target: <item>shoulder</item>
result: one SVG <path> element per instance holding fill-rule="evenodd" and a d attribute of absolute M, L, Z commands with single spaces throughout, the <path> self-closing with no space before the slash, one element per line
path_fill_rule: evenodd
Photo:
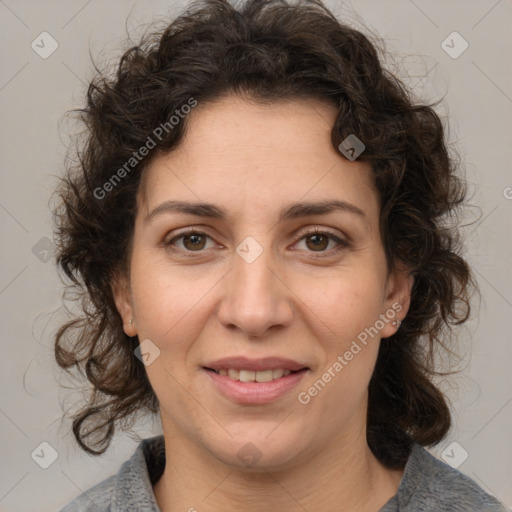
<path fill-rule="evenodd" d="M 159 436 L 141 441 L 131 458 L 122 464 L 117 474 L 112 476 L 93 486 L 62 508 L 58 512 L 125 512 L 129 510 L 136 510 L 159 511 L 152 489 L 152 484 L 161 476 L 165 463 L 165 454 L 163 436 Z"/>
<path fill-rule="evenodd" d="M 422 446 L 416 443 L 413 447 L 396 497 L 398 508 L 394 510 L 406 512 L 421 510 L 427 512 L 466 512 L 470 510 L 474 512 L 507 512 L 506 508 L 495 498 L 486 492 L 472 479 L 433 456 Z"/>
<path fill-rule="evenodd" d="M 111 512 L 111 504 L 115 480 L 115 475 L 114 475 L 95 485 L 86 491 L 58 511 L 60 512 Z"/>

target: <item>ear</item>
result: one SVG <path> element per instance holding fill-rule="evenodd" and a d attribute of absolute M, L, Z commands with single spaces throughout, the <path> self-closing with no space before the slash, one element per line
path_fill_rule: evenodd
<path fill-rule="evenodd" d="M 381 332 L 381 338 L 386 338 L 392 336 L 399 329 L 399 325 L 392 323 L 396 320 L 402 322 L 406 316 L 410 306 L 412 289 L 414 282 L 414 277 L 408 268 L 402 264 L 398 264 L 388 279 L 386 289 L 385 309 L 382 313 L 386 319 L 385 325 Z"/>
<path fill-rule="evenodd" d="M 123 329 L 126 335 L 132 337 L 137 335 L 137 331 L 135 321 L 128 278 L 123 274 L 117 274 L 111 285 L 116 308 L 123 321 Z"/>

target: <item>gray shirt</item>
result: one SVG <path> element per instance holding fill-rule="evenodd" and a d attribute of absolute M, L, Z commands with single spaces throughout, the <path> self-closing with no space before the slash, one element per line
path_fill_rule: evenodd
<path fill-rule="evenodd" d="M 511 512 L 477 485 L 473 480 L 434 457 L 419 444 L 414 444 L 397 492 L 378 512 Z M 161 512 L 154 497 L 152 486 L 162 475 L 165 465 L 165 452 L 163 435 L 141 441 L 132 458 L 122 464 L 118 473 L 91 488 L 63 508 L 58 512 Z"/>

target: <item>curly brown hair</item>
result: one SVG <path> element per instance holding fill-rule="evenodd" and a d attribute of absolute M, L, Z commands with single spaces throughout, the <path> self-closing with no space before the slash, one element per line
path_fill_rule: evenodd
<path fill-rule="evenodd" d="M 237 9 L 225 0 L 206 0 L 193 4 L 163 31 L 156 31 L 125 52 L 112 76 L 99 72 L 88 87 L 86 107 L 78 111 L 86 129 L 86 139 L 78 147 L 78 163 L 70 164 L 59 188 L 60 204 L 54 211 L 58 244 L 57 262 L 71 281 L 68 285 L 81 293 L 83 313 L 62 325 L 56 336 L 55 353 L 58 364 L 65 369 L 77 368 L 84 373 L 92 389 L 88 402 L 74 417 L 73 431 L 79 445 L 90 454 L 102 454 L 108 447 L 117 425 L 125 426 L 141 411 L 158 412 L 158 401 L 140 361 L 133 355 L 139 339 L 126 336 L 112 296 L 112 280 L 128 268 L 136 207 L 136 197 L 144 169 L 155 155 L 174 150 L 186 134 L 187 118 L 155 138 L 154 128 L 165 125 L 178 109 L 193 98 L 200 103 L 211 102 L 228 93 L 247 94 L 257 101 L 270 103 L 295 98 L 314 98 L 327 100 L 339 110 L 330 138 L 335 149 L 349 134 L 356 134 L 366 147 L 358 160 L 370 163 L 381 206 L 380 227 L 389 270 L 402 261 L 415 276 L 410 309 L 399 331 L 382 342 L 369 389 L 367 441 L 375 456 L 391 469 L 404 466 L 413 440 L 425 446 L 437 444 L 450 430 L 451 420 L 446 398 L 433 382 L 436 372 L 433 355 L 439 347 L 449 348 L 454 326 L 469 319 L 471 287 L 477 287 L 462 252 L 458 226 L 446 223 L 464 202 L 467 193 L 459 172 L 460 163 L 449 154 L 442 123 L 433 108 L 438 104 L 415 104 L 406 85 L 381 65 L 377 44 L 357 30 L 339 22 L 320 0 L 310 0 L 292 5 L 284 0 L 249 0 Z M 113 183 L 112 177 L 150 138 L 156 147 Z"/>

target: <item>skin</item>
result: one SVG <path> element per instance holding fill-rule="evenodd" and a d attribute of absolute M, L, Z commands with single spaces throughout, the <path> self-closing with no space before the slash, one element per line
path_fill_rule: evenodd
<path fill-rule="evenodd" d="M 264 106 L 238 96 L 228 96 L 214 102 L 198 105 L 188 117 L 187 134 L 177 151 L 156 156 L 146 170 L 140 192 L 128 275 L 119 276 L 112 288 L 126 334 L 149 340 L 159 348 L 161 354 L 145 369 L 159 401 L 167 458 L 165 472 L 153 489 L 162 512 L 196 510 L 200 512 L 281 510 L 292 511 L 378 511 L 396 492 L 404 471 L 387 469 L 371 453 L 365 435 L 368 386 L 375 364 L 380 340 L 397 332 L 391 321 L 305 406 L 296 395 L 312 386 L 362 332 L 397 303 L 402 307 L 396 318 L 403 320 L 409 306 L 413 277 L 403 269 L 388 275 L 385 255 L 379 231 L 379 203 L 368 164 L 343 158 L 331 145 L 329 137 L 337 112 L 329 103 L 314 99 L 290 100 Z M 238 404 L 219 394 L 202 365 L 229 355 L 244 355 L 253 358 L 275 355 L 294 359 L 311 368 L 297 388 L 271 403 L 259 405 Z M 318 202 L 331 199 L 342 200 L 361 209 L 365 216 L 341 211 L 278 221 L 281 208 L 298 201 Z M 170 200 L 212 203 L 226 210 L 227 220 L 166 211 L 147 218 L 160 204 Z M 264 251 L 250 264 L 237 254 L 236 247 L 250 235 Z M 262 456 L 253 466 L 246 467 L 236 453 L 251 442 Z M 338 242 L 306 233 L 316 228 L 350 242 L 337 253 Z M 178 237 L 186 227 L 208 234 L 193 240 Z"/>

